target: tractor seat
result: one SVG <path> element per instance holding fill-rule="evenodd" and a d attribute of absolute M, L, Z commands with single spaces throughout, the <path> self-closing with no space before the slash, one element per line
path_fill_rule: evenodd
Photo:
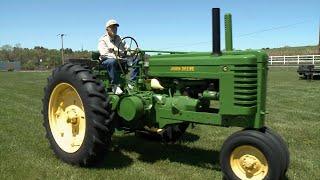
<path fill-rule="evenodd" d="M 90 58 L 70 58 L 65 61 L 70 63 L 84 65 L 91 67 L 90 68 L 98 67 L 100 63 L 100 62 L 99 58 L 100 54 L 99 52 L 92 52 L 91 56 L 91 60 Z"/>
<path fill-rule="evenodd" d="M 100 59 L 100 53 L 97 51 L 93 51 L 91 54 L 91 56 L 92 60 L 97 61 L 99 61 L 100 65 L 102 62 Z M 126 61 L 122 61 L 121 64 L 122 67 L 125 73 L 128 73 L 128 65 Z M 121 72 L 121 70 L 119 66 L 118 65 L 117 71 L 120 72 Z"/>
<path fill-rule="evenodd" d="M 100 59 L 100 53 L 97 51 L 95 51 L 91 53 L 91 56 L 92 60 L 99 60 L 100 61 L 99 57 Z"/>
<path fill-rule="evenodd" d="M 85 65 L 91 68 L 98 66 L 99 63 L 96 61 L 92 61 L 91 59 L 81 58 L 71 58 L 69 59 L 68 59 L 65 61 L 71 63 L 76 64 Z"/>

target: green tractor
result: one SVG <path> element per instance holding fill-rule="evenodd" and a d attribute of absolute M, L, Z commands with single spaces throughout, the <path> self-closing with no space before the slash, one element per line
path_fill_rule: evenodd
<path fill-rule="evenodd" d="M 119 74 L 122 81 L 121 86 L 125 93 L 118 95 L 111 91 L 111 86 L 106 70 L 101 67 L 101 62 L 97 53 L 93 53 L 91 60 L 76 60 L 62 65 L 54 70 L 48 80 L 43 101 L 43 107 L 44 125 L 50 145 L 57 157 L 70 164 L 81 166 L 91 166 L 103 159 L 110 144 L 114 130 L 145 135 L 159 138 L 164 143 L 177 141 L 184 133 L 190 124 L 200 124 L 227 127 L 242 127 L 243 129 L 227 138 L 221 149 L 220 156 L 220 163 L 222 172 L 227 179 L 280 179 L 284 177 L 289 165 L 289 153 L 287 145 L 278 134 L 265 126 L 267 73 L 268 69 L 267 54 L 261 51 L 233 51 L 232 36 L 231 14 L 225 14 L 225 31 L 226 51 L 220 52 L 220 8 L 212 8 L 213 46 L 211 53 L 160 52 L 156 55 L 149 56 L 151 51 L 137 49 L 128 54 L 131 59 L 140 58 L 139 64 L 134 65 L 140 69 L 138 77 L 135 81 L 130 81 L 127 74 L 132 67 L 125 62 L 126 57 L 118 60 L 119 64 Z M 132 37 L 127 37 L 122 40 L 129 40 L 138 47 L 136 41 Z"/>

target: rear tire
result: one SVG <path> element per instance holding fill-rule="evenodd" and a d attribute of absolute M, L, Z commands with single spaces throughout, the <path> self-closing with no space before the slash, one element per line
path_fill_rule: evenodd
<path fill-rule="evenodd" d="M 221 169 L 224 174 L 226 179 L 234 180 L 239 179 L 256 179 L 277 180 L 279 179 L 282 171 L 281 163 L 279 163 L 280 155 L 277 146 L 265 133 L 255 130 L 243 130 L 235 133 L 228 138 L 224 143 L 221 149 L 220 156 L 220 163 Z"/>
<path fill-rule="evenodd" d="M 185 123 L 172 124 L 165 127 L 162 131 L 157 133 L 158 132 L 140 131 L 136 131 L 135 134 L 136 136 L 151 140 L 155 140 L 160 141 L 167 143 L 174 143 L 180 139 L 185 132 L 189 125 L 189 123 L 188 122 L 183 122 Z"/>
<path fill-rule="evenodd" d="M 169 125 L 161 132 L 160 133 L 163 141 L 169 143 L 173 143 L 179 140 L 181 137 L 185 132 L 189 125 L 188 121 L 183 123 L 176 124 L 170 125 Z"/>
<path fill-rule="evenodd" d="M 50 146 L 57 157 L 70 164 L 81 166 L 87 166 L 94 165 L 98 160 L 102 160 L 108 147 L 111 143 L 111 137 L 113 132 L 112 121 L 104 86 L 92 73 L 88 68 L 77 64 L 68 63 L 56 68 L 48 79 L 48 83 L 44 90 L 43 107 L 43 116 L 44 120 L 43 125 L 46 131 L 46 136 L 49 141 Z M 75 138 L 82 132 L 83 138 Z M 81 102 L 76 102 L 77 99 L 75 94 L 77 94 Z M 82 113 L 82 117 L 77 117 Z M 75 115 L 72 116 L 73 111 Z M 81 121 L 78 119 L 85 119 Z M 71 136 L 69 131 L 71 129 Z"/>

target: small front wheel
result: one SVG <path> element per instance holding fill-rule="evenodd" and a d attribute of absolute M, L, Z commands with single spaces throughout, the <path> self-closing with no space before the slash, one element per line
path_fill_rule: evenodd
<path fill-rule="evenodd" d="M 284 177 L 289 167 L 290 161 L 290 155 L 289 151 L 288 146 L 285 141 L 278 133 L 273 130 L 269 128 L 265 127 L 266 128 L 262 128 L 262 129 L 266 135 L 267 135 L 274 140 L 278 147 L 281 154 L 283 170 L 282 175 L 282 177 Z"/>
<path fill-rule="evenodd" d="M 221 169 L 224 174 L 226 179 L 230 179 L 253 180 L 264 179 L 269 180 L 276 180 L 280 178 L 283 167 L 281 167 L 281 163 L 279 161 L 281 155 L 277 147 L 276 148 L 277 144 L 264 133 L 256 130 L 243 130 L 235 133 L 228 138 L 224 143 L 221 150 L 220 157 L 220 161 Z"/>

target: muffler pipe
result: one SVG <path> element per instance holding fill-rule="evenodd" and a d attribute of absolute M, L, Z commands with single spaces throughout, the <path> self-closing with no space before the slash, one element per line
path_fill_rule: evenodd
<path fill-rule="evenodd" d="M 212 55 L 219 56 L 221 55 L 221 45 L 220 28 L 220 8 L 212 8 Z"/>

